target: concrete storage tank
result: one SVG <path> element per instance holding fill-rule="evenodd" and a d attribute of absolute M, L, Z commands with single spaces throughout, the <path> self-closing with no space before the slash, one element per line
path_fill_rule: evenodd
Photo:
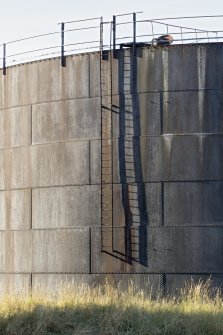
<path fill-rule="evenodd" d="M 1 291 L 34 288 L 40 285 L 52 287 L 61 281 L 88 282 L 101 282 L 106 278 L 125 283 L 131 278 L 141 287 L 147 282 L 169 288 L 182 286 L 184 281 L 192 277 L 206 279 L 211 275 L 216 285 L 221 285 L 223 274 L 223 165 L 222 161 L 223 149 L 223 96 L 222 92 L 223 74 L 223 47 L 221 43 L 195 45 L 175 45 L 168 47 L 152 47 L 137 48 L 136 56 L 130 49 L 116 51 L 115 58 L 111 52 L 104 53 L 102 59 L 99 52 L 66 57 L 66 67 L 62 67 L 58 58 L 8 67 L 6 77 L 1 74 L 0 93 L 0 246 L 0 275 Z"/>

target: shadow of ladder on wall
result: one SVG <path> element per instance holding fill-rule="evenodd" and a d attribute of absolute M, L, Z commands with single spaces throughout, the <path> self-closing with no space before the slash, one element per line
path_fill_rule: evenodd
<path fill-rule="evenodd" d="M 112 124 L 112 54 L 110 50 L 101 50 L 100 57 L 100 83 L 101 105 L 101 251 L 111 253 L 113 250 L 113 161 Z"/>
<path fill-rule="evenodd" d="M 138 116 L 138 112 L 136 104 L 136 86 L 135 69 L 136 65 L 135 63 L 136 59 L 132 48 L 123 50 L 123 91 L 124 95 L 123 100 L 124 103 L 121 120 L 121 130 L 123 138 L 123 163 L 124 173 L 122 173 L 121 182 L 124 189 L 123 195 L 125 199 L 123 198 L 125 215 L 125 255 L 126 261 L 130 264 L 140 261 L 139 251 L 140 243 L 140 237 L 139 233 L 141 216 L 140 214 L 139 201 L 139 185 L 137 184 L 136 157 L 137 153 L 135 152 L 136 146 L 134 142 L 138 140 L 135 136 L 135 120 Z"/>
<path fill-rule="evenodd" d="M 121 73 L 123 86 L 123 91 L 122 98 L 123 103 L 120 109 L 120 127 L 119 150 L 120 179 L 122 190 L 122 199 L 125 216 L 124 236 L 118 229 L 115 235 L 118 239 L 114 246 L 114 229 L 116 230 L 113 223 L 113 149 L 112 110 L 113 106 L 112 95 L 112 51 L 102 51 L 100 58 L 100 78 L 101 100 L 101 251 L 108 253 L 119 259 L 131 264 L 134 262 L 139 263 L 145 263 L 144 250 L 144 243 L 141 243 L 142 236 L 144 231 L 142 225 L 145 221 L 142 214 L 144 210 L 144 201 L 140 201 L 142 193 L 141 180 L 141 173 L 137 172 L 138 158 L 139 160 L 138 151 L 140 147 L 137 136 L 137 130 L 139 119 L 139 109 L 136 91 L 136 59 L 132 49 L 125 49 L 123 52 L 123 72 Z M 124 243 L 124 248 L 119 249 L 118 245 L 122 245 L 122 239 Z"/>

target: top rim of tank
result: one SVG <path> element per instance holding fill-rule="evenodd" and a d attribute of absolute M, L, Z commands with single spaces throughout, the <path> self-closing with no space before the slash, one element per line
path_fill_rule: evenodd
<path fill-rule="evenodd" d="M 179 48 L 202 47 L 218 46 L 222 46 L 223 42 L 208 42 L 204 43 L 194 43 L 178 44 L 174 44 L 166 46 L 162 46 L 146 45 L 142 47 L 138 47 L 138 49 L 150 49 L 153 51 L 167 50 L 170 48 L 172 49 Z M 54 60 L 60 60 L 62 56 L 59 56 L 55 57 L 50 57 L 42 59 L 33 60 L 7 66 L 6 69 L 10 69 L 16 67 L 44 62 Z M 66 59 L 80 56 L 89 55 L 100 54 L 100 50 L 88 52 L 83 52 L 67 55 L 65 57 Z M 116 49 L 117 51 L 128 50 L 130 50 L 127 48 L 125 49 Z M 0 69 L 1 73 L 3 71 L 2 66 Z M 113 49 L 108 49 L 108 51 L 113 51 Z"/>

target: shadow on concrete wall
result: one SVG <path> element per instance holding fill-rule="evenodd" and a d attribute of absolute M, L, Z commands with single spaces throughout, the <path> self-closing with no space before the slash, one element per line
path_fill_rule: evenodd
<path fill-rule="evenodd" d="M 119 138 L 118 142 L 119 160 L 119 168 L 120 180 L 122 191 L 122 202 L 124 210 L 125 220 L 124 234 L 125 252 L 125 261 L 129 264 L 136 262 L 148 267 L 147 233 L 148 219 L 146 200 L 145 186 L 143 180 L 140 141 L 141 132 L 140 125 L 140 112 L 139 97 L 137 91 L 137 56 L 134 56 L 131 49 L 129 50 L 120 50 L 118 56 L 118 73 L 119 95 L 119 106 L 114 106 L 117 110 L 119 114 Z"/>

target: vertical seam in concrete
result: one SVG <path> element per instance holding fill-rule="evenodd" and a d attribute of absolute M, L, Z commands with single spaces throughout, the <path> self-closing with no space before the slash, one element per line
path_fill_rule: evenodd
<path fill-rule="evenodd" d="M 33 133 L 32 124 L 32 105 L 30 106 L 31 108 L 31 123 L 30 128 L 31 126 L 30 134 L 31 138 L 31 142 L 30 142 L 32 146 L 32 131 Z"/>
<path fill-rule="evenodd" d="M 163 92 L 160 92 L 160 135 L 163 135 L 163 100 L 164 102 L 163 96 Z"/>
<path fill-rule="evenodd" d="M 161 185 L 161 224 L 163 227 L 165 223 L 164 220 L 164 183 L 162 180 Z"/>
<path fill-rule="evenodd" d="M 161 134 L 162 136 L 164 132 L 166 127 L 164 125 L 164 119 L 165 121 L 164 112 L 165 111 L 165 116 L 168 112 L 169 93 L 169 50 L 164 48 L 162 51 L 162 55 L 163 71 L 163 85 L 162 102 L 161 113 L 162 111 L 161 120 Z M 165 104 L 165 110 L 164 108 L 164 102 Z"/>
<path fill-rule="evenodd" d="M 91 70 L 90 59 L 90 54 L 88 55 L 89 59 L 89 76 L 88 91 L 88 96 L 90 99 L 91 93 L 91 73 L 90 68 Z"/>
<path fill-rule="evenodd" d="M 197 49 L 197 58 L 198 78 L 198 107 L 199 123 L 199 127 L 201 132 L 203 132 L 204 110 L 205 93 L 206 93 L 204 89 L 205 89 L 206 73 L 206 49 L 205 49 L 201 46 L 200 45 Z"/>
<path fill-rule="evenodd" d="M 31 200 L 30 198 L 30 228 L 32 231 L 32 188 L 29 190 L 31 191 L 30 196 Z"/>
<path fill-rule="evenodd" d="M 89 139 L 89 161 L 88 159 L 89 167 L 89 185 L 91 185 L 91 142 Z"/>

